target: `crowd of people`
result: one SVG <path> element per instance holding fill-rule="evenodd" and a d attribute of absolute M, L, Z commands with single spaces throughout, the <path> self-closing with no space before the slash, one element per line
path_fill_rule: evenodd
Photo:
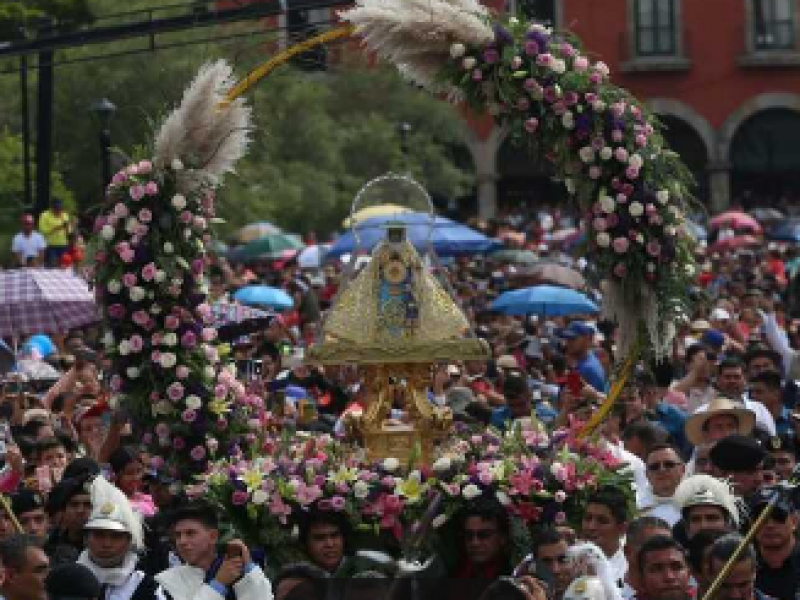
<path fill-rule="evenodd" d="M 340 513 L 311 509 L 295 527 L 305 562 L 278 565 L 259 548 L 249 547 L 226 528 L 226 515 L 202 498 L 189 500 L 140 444 L 143 433 L 120 406 L 113 409 L 98 328 L 67 332 L 60 337 L 35 336 L 24 343 L 2 385 L 0 443 L 5 459 L 0 488 L 10 499 L 0 512 L 0 593 L 6 600 L 85 599 L 115 600 L 186 599 L 279 599 L 480 598 L 486 600 L 602 599 L 675 600 L 704 597 L 728 560 L 738 556 L 727 577 L 716 583 L 714 599 L 795 599 L 800 591 L 799 503 L 792 491 L 800 430 L 800 322 L 787 306 L 792 250 L 767 244 L 721 255 L 706 255 L 700 248 L 692 314 L 685 314 L 668 361 L 638 365 L 598 434 L 631 473 L 637 494 L 634 508 L 616 488 L 599 488 L 591 494 L 574 523 L 539 523 L 523 563 L 511 564 L 513 533 L 508 512 L 497 499 L 477 499 L 458 514 L 457 567 L 448 571 L 436 557 L 413 564 L 391 555 L 357 546 L 357 536 Z M 587 419 L 605 401 L 617 362 L 614 325 L 592 315 L 507 317 L 489 309 L 496 295 L 530 280 L 526 265 L 490 256 L 454 259 L 439 270 L 480 336 L 491 346 L 492 360 L 442 363 L 434 368 L 428 395 L 432 404 L 451 407 L 458 422 L 504 430 L 517 420 L 534 419 L 552 431 Z M 210 303 L 229 301 L 235 288 L 257 281 L 285 289 L 295 308 L 225 332 L 242 382 L 268 405 L 287 431 L 302 430 L 346 435 L 343 415 L 369 402 L 359 394 L 359 371 L 353 367 L 321 368 L 304 364 L 305 351 L 319 336 L 322 319 L 342 283 L 342 266 L 330 263 L 309 273 L 290 258 L 257 265 L 233 265 L 215 256 L 209 284 Z M 587 272 L 592 268 L 547 242 L 553 215 L 529 220 L 515 213 L 489 225 L 491 232 L 556 263 Z M 32 218 L 23 217 L 23 242 L 13 242 L 21 266 L 62 259 L 60 207 L 38 225 L 47 240 L 40 240 Z M 768 504 L 772 512 L 739 554 L 744 535 Z"/>

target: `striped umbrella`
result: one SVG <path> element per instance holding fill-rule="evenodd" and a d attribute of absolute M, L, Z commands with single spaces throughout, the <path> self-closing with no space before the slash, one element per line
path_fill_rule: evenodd
<path fill-rule="evenodd" d="M 71 329 L 89 324 L 99 319 L 99 313 L 93 294 L 85 281 L 69 271 L 58 269 L 19 269 L 21 270 L 0 271 L 0 336 L 5 336 L 18 338 L 39 333 L 65 333 Z"/>

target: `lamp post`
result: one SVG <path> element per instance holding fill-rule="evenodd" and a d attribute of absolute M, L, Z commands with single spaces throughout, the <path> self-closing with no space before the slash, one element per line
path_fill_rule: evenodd
<path fill-rule="evenodd" d="M 111 143 L 110 124 L 117 107 L 106 97 L 93 103 L 90 107 L 90 111 L 94 116 L 100 128 L 99 134 L 102 162 L 102 194 L 105 195 L 105 190 L 111 179 Z"/>

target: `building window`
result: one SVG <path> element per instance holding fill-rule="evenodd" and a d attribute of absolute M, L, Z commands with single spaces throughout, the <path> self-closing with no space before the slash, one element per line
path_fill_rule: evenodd
<path fill-rule="evenodd" d="M 754 45 L 756 50 L 782 50 L 793 49 L 795 44 L 794 27 L 794 5 L 797 0 L 753 0 L 753 9 Z"/>
<path fill-rule="evenodd" d="M 677 54 L 677 30 L 675 14 L 676 0 L 635 0 L 634 6 L 635 36 L 635 48 L 637 56 L 672 56 Z"/>

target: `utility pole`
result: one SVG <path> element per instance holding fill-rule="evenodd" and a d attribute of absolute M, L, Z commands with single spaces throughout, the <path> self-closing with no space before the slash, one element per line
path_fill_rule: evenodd
<path fill-rule="evenodd" d="M 27 56 L 23 55 L 20 58 L 20 82 L 22 131 L 23 153 L 24 200 L 25 208 L 26 211 L 31 210 L 33 203 L 33 196 L 31 183 L 30 154 L 30 133 L 28 99 L 28 73 Z"/>

